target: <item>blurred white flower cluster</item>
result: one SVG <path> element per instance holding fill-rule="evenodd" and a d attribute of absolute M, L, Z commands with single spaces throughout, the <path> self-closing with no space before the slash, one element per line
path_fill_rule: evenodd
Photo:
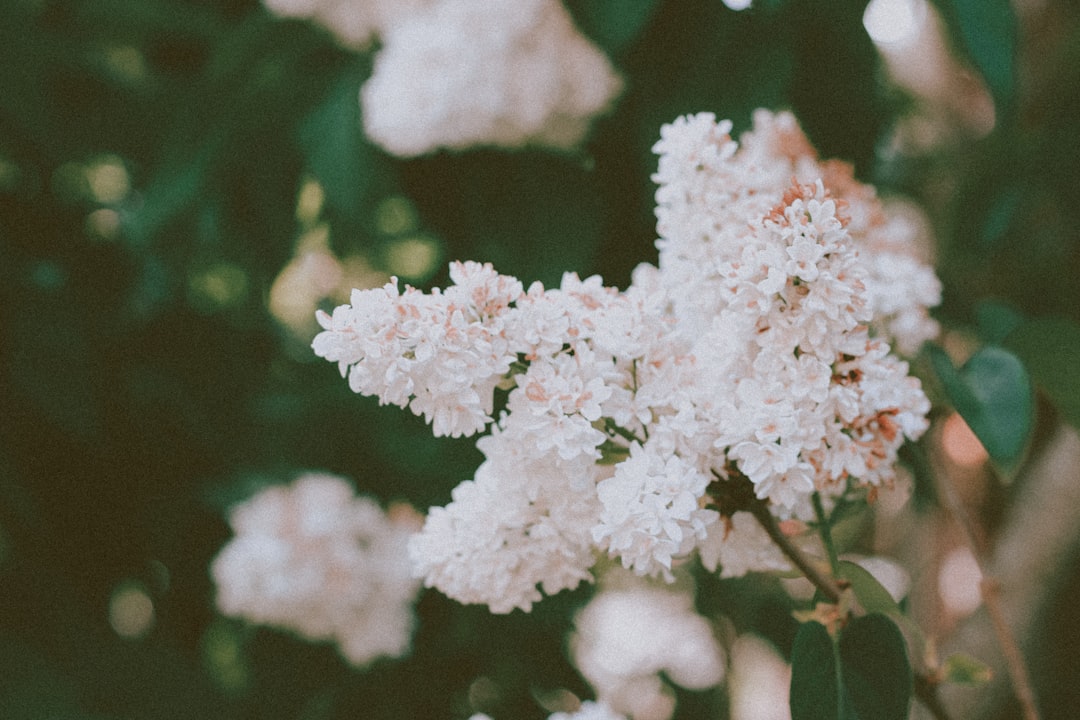
<path fill-rule="evenodd" d="M 723 680 L 725 667 L 723 651 L 713 634 L 709 621 L 695 612 L 692 587 L 660 587 L 637 578 L 612 583 L 610 573 L 604 576 L 604 586 L 577 615 L 570 646 L 575 665 L 596 691 L 598 700 L 615 711 L 638 720 L 668 720 L 675 710 L 675 695 L 659 675 L 686 689 L 701 690 L 716 686 Z"/>
<path fill-rule="evenodd" d="M 263 0 L 265 6 L 273 13 L 286 18 L 310 19 L 328 30 L 343 46 L 354 49 L 363 49 L 371 45 L 377 36 L 397 22 L 432 5 L 437 0 Z"/>
<path fill-rule="evenodd" d="M 622 89 L 622 82 L 604 53 L 577 30 L 561 0 L 264 0 L 268 8 L 283 16 L 311 18 L 328 28 L 346 46 L 361 49 L 380 39 L 372 75 L 361 90 L 362 117 L 369 138 L 398 156 L 419 156 L 439 148 L 458 149 L 478 145 L 509 147 L 539 145 L 568 150 L 582 143 L 593 117 L 605 111 Z"/>
<path fill-rule="evenodd" d="M 605 704 L 591 701 L 584 701 L 576 711 L 570 712 L 555 712 L 549 716 L 547 720 L 627 720 L 624 716 L 615 712 Z M 469 720 L 493 720 L 486 714 L 479 713 L 471 716 Z"/>
<path fill-rule="evenodd" d="M 454 263 L 451 288 L 427 294 L 391 283 L 380 289 L 354 292 L 350 303 L 318 317 L 324 331 L 313 340 L 316 354 L 337 363 L 353 390 L 425 415 L 437 435 L 470 435 L 491 428 L 478 444 L 486 459 L 472 480 L 460 484 L 447 507 L 431 509 L 423 531 L 409 544 L 416 569 L 429 585 L 464 603 L 487 603 L 495 613 L 529 608 L 539 598 L 588 580 L 596 551 L 605 552 L 639 575 L 671 577 L 672 566 L 700 549 L 705 562 L 728 575 L 781 566 L 782 557 L 761 547 L 759 529 L 738 512 L 763 501 L 778 519 L 812 519 L 812 493 L 819 492 L 827 503 L 855 486 L 878 487 L 892 483 L 897 449 L 926 430 L 929 401 L 889 343 L 912 349 L 937 330 L 926 309 L 938 300 L 938 282 L 872 192 L 839 163 L 819 163 L 792 116 L 761 111 L 740 146 L 729 135 L 730 125 L 705 114 L 681 118 L 661 131 L 658 202 L 659 265 L 640 265 L 626 291 L 602 286 L 601 279 L 565 275 L 558 289 L 529 286 L 478 263 Z M 508 390 L 502 414 L 493 418 L 495 389 Z"/>
<path fill-rule="evenodd" d="M 407 541 L 419 525 L 419 518 L 411 508 L 402 508 L 388 516 L 371 498 L 356 497 L 346 479 L 309 472 L 287 486 L 271 486 L 232 508 L 229 519 L 235 535 L 212 562 L 211 573 L 217 587 L 217 605 L 223 614 L 289 630 L 307 639 L 335 641 L 342 655 L 353 665 L 363 666 L 382 656 L 399 657 L 409 650 L 415 620 L 413 605 L 420 583 L 411 575 L 407 552 Z"/>

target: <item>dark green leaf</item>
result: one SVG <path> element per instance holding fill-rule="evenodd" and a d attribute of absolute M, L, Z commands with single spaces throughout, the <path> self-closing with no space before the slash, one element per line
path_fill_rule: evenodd
<path fill-rule="evenodd" d="M 854 619 L 841 631 L 838 645 L 844 685 L 854 714 L 860 720 L 907 720 L 913 686 L 912 672 L 907 656 L 905 640 L 896 625 L 883 615 L 875 613 Z"/>
<path fill-rule="evenodd" d="M 1039 318 L 1022 324 L 1008 336 L 1004 344 L 1021 358 L 1034 380 L 1049 397 L 1070 424 L 1080 428 L 1080 325 L 1063 318 Z"/>
<path fill-rule="evenodd" d="M 976 323 L 980 337 L 987 343 L 994 344 L 1002 344 L 1007 336 L 1023 322 L 1023 315 L 1009 303 L 995 300 L 988 300 L 980 303 L 976 308 Z"/>
<path fill-rule="evenodd" d="M 1009 114 L 1012 110 L 1015 78 L 1014 63 L 1017 37 L 1016 18 L 1009 0 L 939 0 L 945 18 L 953 34 L 961 44 L 977 70 L 983 77 L 997 107 L 999 119 Z"/>
<path fill-rule="evenodd" d="M 215 158 L 223 146 L 223 137 L 216 136 L 211 138 L 188 158 L 172 161 L 159 171 L 138 205 L 123 210 L 121 214 L 128 237 L 137 245 L 149 243 L 154 235 L 177 216 L 191 208 L 205 191 L 211 179 L 211 172 Z"/>
<path fill-rule="evenodd" d="M 789 698 L 792 720 L 839 720 L 842 716 L 842 690 L 836 667 L 836 658 L 834 644 L 825 627 L 818 622 L 808 622 L 801 625 L 795 637 L 791 655 L 792 674 Z"/>
<path fill-rule="evenodd" d="M 950 401 L 982 443 L 993 460 L 1008 477 L 1021 462 L 1032 428 L 1034 406 L 1029 377 L 1022 362 L 1013 354 L 1001 347 L 989 345 L 979 350 L 958 371 L 940 348 L 931 348 L 931 360 Z"/>
<path fill-rule="evenodd" d="M 308 170 L 317 178 L 324 188 L 328 204 L 340 212 L 350 215 L 360 211 L 362 198 L 371 174 L 372 147 L 365 141 L 361 126 L 359 95 L 362 68 L 351 68 L 340 76 L 323 101 L 308 116 L 300 126 L 300 141 L 306 158 Z"/>
<path fill-rule="evenodd" d="M 1010 183 L 995 193 L 986 209 L 986 213 L 982 220 L 981 231 L 977 239 L 976 249 L 980 252 L 987 253 L 993 252 L 999 248 L 1008 236 L 1010 230 L 1013 226 L 1021 207 L 1023 199 L 1021 186 L 1016 183 Z"/>
<path fill-rule="evenodd" d="M 652 15 L 657 5 L 657 0 L 585 0 L 566 3 L 582 31 L 610 54 L 614 54 L 628 46 L 641 31 Z"/>
<path fill-rule="evenodd" d="M 595 174 L 564 157 L 538 152 L 509 154 L 484 151 L 461 156 L 437 156 L 420 162 L 431 185 L 412 194 L 422 204 L 421 214 L 443 224 L 434 228 L 448 241 L 448 256 L 492 263 L 501 272 L 518 277 L 527 284 L 537 279 L 549 287 L 558 285 L 564 272 L 576 271 L 585 275 L 590 269 L 603 227 L 603 208 Z"/>

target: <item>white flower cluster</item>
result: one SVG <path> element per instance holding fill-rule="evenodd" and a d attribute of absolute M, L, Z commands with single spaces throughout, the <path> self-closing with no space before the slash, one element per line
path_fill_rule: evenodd
<path fill-rule="evenodd" d="M 510 147 L 539 145 L 568 150 L 582 143 L 592 118 L 608 109 L 623 84 L 604 54 L 577 30 L 561 0 L 263 0 L 272 11 L 285 16 L 313 18 L 331 30 L 346 47 L 363 48 L 376 36 L 381 40 L 372 75 L 361 90 L 362 115 L 366 134 L 389 152 L 401 156 L 418 156 L 440 148 L 459 149 L 475 145 Z"/>
<path fill-rule="evenodd" d="M 391 27 L 383 36 L 384 46 L 375 60 L 374 73 L 361 92 L 365 132 L 391 153 L 403 156 L 421 155 L 438 147 L 461 148 L 476 145 L 515 147 L 534 144 L 569 150 L 579 144 L 586 135 L 591 118 L 605 111 L 623 86 L 605 55 L 578 31 L 560 0 L 439 0 L 429 12 L 418 13 Z"/>
<path fill-rule="evenodd" d="M 432 5 L 435 0 L 263 0 L 265 6 L 276 15 L 289 18 L 310 19 L 330 31 L 343 46 L 356 49 L 363 49 L 370 45 L 376 36 L 399 21 Z"/>
<path fill-rule="evenodd" d="M 409 650 L 414 622 L 413 603 L 420 585 L 410 572 L 406 543 L 420 523 L 411 508 L 389 518 L 374 500 L 355 496 L 347 480 L 334 476 L 309 472 L 287 486 L 272 486 L 232 508 L 229 519 L 235 535 L 212 562 L 211 573 L 217 587 L 217 605 L 223 614 L 289 630 L 307 639 L 335 641 L 342 655 L 353 665 L 363 666 L 382 656 L 399 657 Z"/>
<path fill-rule="evenodd" d="M 577 711 L 569 712 L 555 712 L 549 716 L 547 720 L 627 720 L 623 715 L 616 713 L 603 703 L 583 701 Z M 493 720 L 486 714 L 478 713 L 470 717 L 469 720 Z"/>
<path fill-rule="evenodd" d="M 791 668 L 773 646 L 765 640 L 753 634 L 739 635 L 731 647 L 731 672 L 727 687 L 730 700 L 729 713 L 730 720 L 791 720 L 789 697 L 791 678 Z"/>
<path fill-rule="evenodd" d="M 559 288 L 528 287 L 477 262 L 451 266 L 452 287 L 428 294 L 396 286 L 354 293 L 351 304 L 318 316 L 324 330 L 312 343 L 317 354 L 337 363 L 353 389 L 425 415 L 438 435 L 471 435 L 492 426 L 478 444 L 486 459 L 474 479 L 458 487 L 449 506 L 434 509 L 410 549 L 417 570 L 430 585 L 463 602 L 487 603 L 497 612 L 529 608 L 539 597 L 588 580 L 596 551 L 606 552 L 640 575 L 671 577 L 672 564 L 700 549 L 706 561 L 729 575 L 784 565 L 776 552 L 755 550 L 759 534 L 736 489 L 745 488 L 779 518 L 812 518 L 811 494 L 819 491 L 826 502 L 855 485 L 890 485 L 899 445 L 925 431 L 929 403 L 907 365 L 890 351 L 890 340 L 915 346 L 935 329 L 926 309 L 938 290 L 932 272 L 905 250 L 873 194 L 835 164 L 820 164 L 791 116 L 760 112 L 740 148 L 710 114 L 681 118 L 661 131 L 658 199 L 659 266 L 639 266 L 627 291 L 606 288 L 599 279 L 565 275 Z M 875 253 L 888 251 L 914 269 L 889 278 Z M 504 413 L 493 418 L 495 389 L 507 390 Z"/>
<path fill-rule="evenodd" d="M 719 685 L 724 676 L 724 653 L 714 636 L 709 622 L 694 610 L 692 592 L 653 586 L 642 580 L 603 589 L 577 614 L 570 646 L 575 665 L 596 691 L 598 700 L 618 712 L 638 720 L 669 720 L 675 709 L 675 695 L 660 677 L 661 672 L 675 684 L 688 689 L 701 690 Z"/>
<path fill-rule="evenodd" d="M 615 712 L 609 707 L 603 703 L 588 701 L 584 701 L 576 712 L 558 712 L 551 715 L 547 720 L 626 720 L 624 716 Z"/>

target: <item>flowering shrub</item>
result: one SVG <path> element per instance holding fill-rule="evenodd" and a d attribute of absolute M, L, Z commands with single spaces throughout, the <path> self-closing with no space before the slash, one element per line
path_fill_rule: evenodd
<path fill-rule="evenodd" d="M 814 3 L 801 0 L 68 0 L 13 0 L 0 28 L 0 399 L 0 717 L 170 718 L 540 720 L 819 720 L 1070 716 L 1075 659 L 1080 427 L 1080 253 L 1075 252 L 1077 62 L 1080 19 L 1065 0 Z"/>

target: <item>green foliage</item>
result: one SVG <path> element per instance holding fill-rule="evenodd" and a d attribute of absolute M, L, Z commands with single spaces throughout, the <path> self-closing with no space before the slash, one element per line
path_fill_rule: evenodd
<path fill-rule="evenodd" d="M 1050 399 L 1068 422 L 1075 427 L 1080 427 L 1080 324 L 1064 318 L 1037 318 L 1023 322 L 1005 337 L 1004 344 L 1021 359 L 1036 384 Z"/>
<path fill-rule="evenodd" d="M 659 0 L 571 0 L 567 5 L 583 32 L 592 39 L 609 54 L 615 55 L 624 50 L 640 34 L 659 4 Z"/>
<path fill-rule="evenodd" d="M 308 170 L 321 184 L 325 191 L 328 205 L 358 225 L 364 211 L 370 212 L 370 203 L 365 201 L 365 196 L 376 172 L 376 151 L 367 141 L 362 130 L 358 99 L 361 82 L 368 73 L 367 62 L 357 62 L 339 75 L 325 97 L 300 123 L 298 137 Z"/>
<path fill-rule="evenodd" d="M 801 625 L 793 644 L 791 657 L 792 673 L 790 692 L 790 705 L 792 720 L 848 720 L 850 713 L 837 669 L 836 651 L 833 640 L 824 626 L 812 621 Z"/>
<path fill-rule="evenodd" d="M 803 624 L 796 636 L 791 658 L 792 670 L 790 701 L 792 720 L 903 720 L 907 718 L 912 694 L 913 682 L 904 639 L 896 625 L 882 614 L 871 614 L 851 620 L 834 639 L 822 624 L 813 621 Z"/>
<path fill-rule="evenodd" d="M 986 346 L 978 351 L 957 370 L 946 353 L 938 347 L 930 347 L 930 357 L 936 374 L 944 389 L 949 400 L 982 443 L 992 459 L 1010 479 L 1022 460 L 1032 431 L 1034 416 L 1034 400 L 1028 375 L 1023 364 L 1016 356 L 1003 348 L 995 346 Z"/>
<path fill-rule="evenodd" d="M 844 686 L 849 694 L 852 717 L 861 720 L 903 720 L 907 718 L 913 688 L 912 671 L 907 657 L 905 641 L 896 625 L 882 614 L 870 614 L 853 620 L 841 631 L 838 644 Z"/>
<path fill-rule="evenodd" d="M 976 324 L 980 338 L 986 343 L 994 345 L 1002 345 L 1006 337 L 1023 322 L 1023 317 L 1011 304 L 993 300 L 989 300 L 979 304 L 976 309 Z"/>

